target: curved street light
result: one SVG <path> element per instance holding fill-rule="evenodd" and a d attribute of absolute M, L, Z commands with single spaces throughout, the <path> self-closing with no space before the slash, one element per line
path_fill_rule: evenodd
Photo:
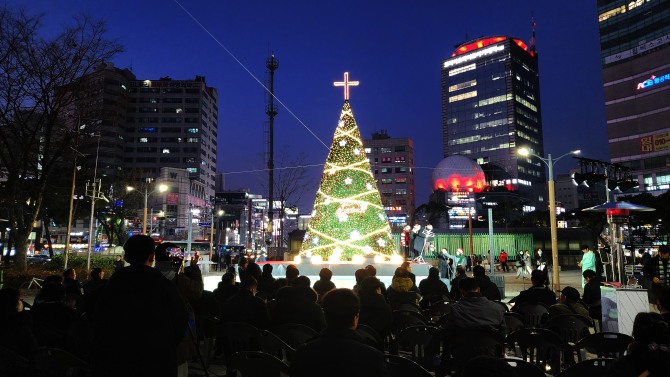
<path fill-rule="evenodd" d="M 149 193 L 148 187 L 151 182 L 152 178 L 147 178 L 144 193 L 144 198 L 143 219 L 142 234 L 147 234 L 147 229 L 148 207 L 148 197 L 152 194 L 157 193 L 162 193 L 166 192 L 169 188 L 169 186 L 165 184 L 159 184 Z M 131 186 L 126 186 L 126 191 L 131 192 L 135 190 L 135 188 Z"/>
<path fill-rule="evenodd" d="M 532 156 L 537 158 L 547 165 L 548 169 L 548 184 L 549 200 L 550 222 L 552 257 L 553 273 L 554 291 L 560 290 L 559 266 L 558 257 L 557 232 L 556 214 L 555 183 L 553 173 L 553 165 L 565 156 L 579 154 L 581 150 L 574 150 L 566 153 L 554 159 L 551 154 L 548 154 L 546 158 L 533 153 L 528 148 L 520 148 L 517 153 L 522 156 L 528 157 Z"/>

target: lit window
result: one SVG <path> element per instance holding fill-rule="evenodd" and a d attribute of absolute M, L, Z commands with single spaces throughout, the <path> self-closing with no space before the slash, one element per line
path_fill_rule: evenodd
<path fill-rule="evenodd" d="M 165 148 L 161 151 L 163 152 L 161 153 L 168 154 L 170 153 L 170 149 L 169 148 Z"/>
<path fill-rule="evenodd" d="M 450 97 L 449 98 L 449 103 L 455 102 L 470 98 L 477 96 L 477 91 L 472 91 L 470 92 L 469 92 Z"/>
<path fill-rule="evenodd" d="M 178 115 L 179 114 L 183 113 L 183 109 L 182 108 L 179 108 L 175 109 L 175 111 Z"/>
<path fill-rule="evenodd" d="M 148 142 L 148 138 L 139 138 L 139 142 L 143 143 L 147 143 Z"/>
<path fill-rule="evenodd" d="M 453 85 L 449 87 L 448 91 L 451 92 L 466 88 L 472 87 L 477 85 L 477 81 L 475 80 L 470 80 L 465 82 Z"/>
<path fill-rule="evenodd" d="M 474 63 L 472 64 L 454 69 L 449 71 L 448 74 L 449 76 L 453 76 L 461 73 L 476 69 L 476 63 Z"/>
<path fill-rule="evenodd" d="M 197 173 L 198 171 L 198 169 L 196 168 L 187 168 L 186 170 L 191 173 Z"/>

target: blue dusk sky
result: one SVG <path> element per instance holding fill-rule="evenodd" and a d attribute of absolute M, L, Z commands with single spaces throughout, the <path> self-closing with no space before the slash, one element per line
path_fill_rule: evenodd
<path fill-rule="evenodd" d="M 44 33 L 56 31 L 76 14 L 86 13 L 106 21 L 109 38 L 116 38 L 126 50 L 113 61 L 118 68 L 131 68 L 139 79 L 157 79 L 166 75 L 176 79 L 193 79 L 197 75 L 205 76 L 207 84 L 217 89 L 219 96 L 218 170 L 226 174 L 226 189 L 250 188 L 254 193 L 261 193 L 260 179 L 267 174 L 247 172 L 263 168 L 265 101 L 266 59 L 272 51 L 281 64 L 275 74 L 275 94 L 279 101 L 275 127 L 275 160 L 283 150 L 290 161 L 301 152 L 304 156 L 312 180 L 300 204 L 303 214 L 311 209 L 323 164 L 343 105 L 343 90 L 332 86 L 348 70 L 351 80 L 360 80 L 360 86 L 351 89 L 351 105 L 363 138 L 369 138 L 372 132 L 385 129 L 391 137 L 410 137 L 415 144 L 417 206 L 428 201 L 432 169 L 442 158 L 440 61 L 452 55 L 456 45 L 480 37 L 506 34 L 529 42 L 532 16 L 537 24 L 536 47 L 539 57 L 542 116 L 545 152 L 555 156 L 573 149 L 582 149 L 582 156 L 609 161 L 605 122 L 596 1 L 572 0 L 564 1 L 496 0 L 463 1 L 441 0 L 400 1 L 396 0 L 294 0 L 281 1 L 253 0 L 237 1 L 215 0 L 108 0 L 5 0 L 5 4 L 44 14 Z M 566 172 L 577 165 L 567 157 L 555 166 L 558 173 Z"/>

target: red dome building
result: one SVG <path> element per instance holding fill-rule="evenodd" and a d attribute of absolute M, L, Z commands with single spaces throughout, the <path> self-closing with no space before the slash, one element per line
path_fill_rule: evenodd
<path fill-rule="evenodd" d="M 432 186 L 433 192 L 441 191 L 452 192 L 467 192 L 478 193 L 483 191 L 486 187 L 486 180 L 484 172 L 480 166 L 474 161 L 467 157 L 462 155 L 453 155 L 444 159 L 437 165 L 432 174 Z"/>

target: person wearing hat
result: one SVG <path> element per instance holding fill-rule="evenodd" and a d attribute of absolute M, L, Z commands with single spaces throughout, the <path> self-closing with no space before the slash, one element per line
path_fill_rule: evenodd
<path fill-rule="evenodd" d="M 549 316 L 552 317 L 563 314 L 579 314 L 589 319 L 589 311 L 580 300 L 580 293 L 575 287 L 567 286 L 561 290 L 561 294 L 559 298 L 559 303 L 553 305 L 549 307 Z"/>
<path fill-rule="evenodd" d="M 581 245 L 581 251 L 583 252 L 583 256 L 581 260 L 578 265 L 581 269 L 582 274 L 587 270 L 591 270 L 596 271 L 596 263 L 595 254 L 589 249 L 588 245 Z M 582 276 L 582 288 L 584 287 L 586 282 Z"/>

